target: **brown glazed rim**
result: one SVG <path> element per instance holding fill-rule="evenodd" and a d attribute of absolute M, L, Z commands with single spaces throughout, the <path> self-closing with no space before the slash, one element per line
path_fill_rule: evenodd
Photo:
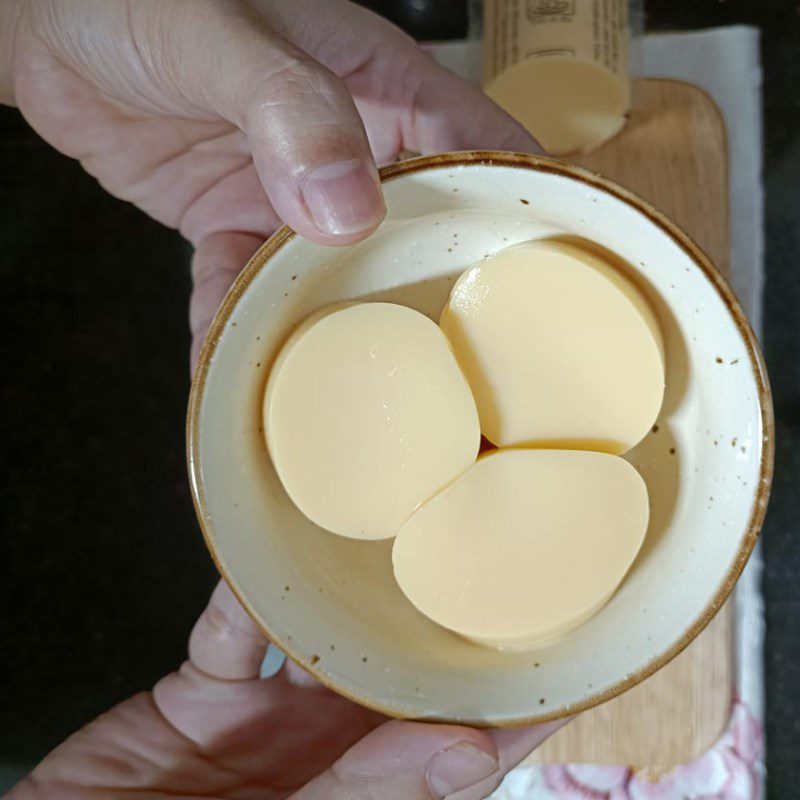
<path fill-rule="evenodd" d="M 498 720 L 423 717 L 425 721 L 508 728 L 534 725 L 582 712 L 616 697 L 652 675 L 686 648 L 708 624 L 729 596 L 758 539 L 771 488 L 774 452 L 774 422 L 771 394 L 762 354 L 747 318 L 728 284 L 698 245 L 663 214 L 634 194 L 603 177 L 582 168 L 527 154 L 496 151 L 467 151 L 420 157 L 396 163 L 380 170 L 382 182 L 428 170 L 477 164 L 528 169 L 570 178 L 600 190 L 629 205 L 656 225 L 684 251 L 704 274 L 728 309 L 746 346 L 749 362 L 757 383 L 762 432 L 759 482 L 745 532 L 735 558 L 713 597 L 702 612 L 674 644 L 643 667 L 623 680 L 574 704 L 544 714 Z M 190 391 L 187 419 L 187 463 L 195 510 L 206 542 L 216 566 L 239 600 L 267 637 L 298 664 L 331 689 L 362 705 L 390 716 L 404 716 L 397 710 L 343 688 L 335 678 L 292 651 L 292 644 L 275 635 L 241 594 L 218 549 L 207 507 L 200 464 L 199 421 L 207 374 L 220 336 L 235 307 L 255 276 L 296 234 L 283 226 L 253 255 L 228 292 L 214 318 L 200 355 Z"/>

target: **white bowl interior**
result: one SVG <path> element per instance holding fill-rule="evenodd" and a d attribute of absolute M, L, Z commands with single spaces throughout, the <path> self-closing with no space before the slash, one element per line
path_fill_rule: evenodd
<path fill-rule="evenodd" d="M 502 724 L 562 714 L 592 702 L 662 658 L 706 612 L 741 551 L 759 484 L 762 434 L 758 382 L 748 345 L 717 288 L 679 243 L 660 226 L 623 199 L 569 175 L 523 167 L 474 163 L 462 166 L 436 166 L 394 178 L 384 185 L 390 217 L 378 232 L 363 243 L 343 249 L 326 248 L 295 237 L 275 252 L 235 303 L 210 355 L 198 417 L 194 464 L 204 526 L 219 564 L 256 618 L 292 656 L 343 693 L 394 715 Z M 651 520 L 644 548 L 615 596 L 594 618 L 552 645 L 524 653 L 494 651 L 469 643 L 428 621 L 401 595 L 391 571 L 391 542 L 354 542 L 317 529 L 294 507 L 278 481 L 262 439 L 260 414 L 262 393 L 270 362 L 294 325 L 319 306 L 346 299 L 387 300 L 410 305 L 437 319 L 455 277 L 486 254 L 527 239 L 565 233 L 581 236 L 608 248 L 623 260 L 658 312 L 666 341 L 667 392 L 657 429 L 627 456 L 647 480 L 651 501 Z M 531 581 L 546 565 L 530 564 Z"/>

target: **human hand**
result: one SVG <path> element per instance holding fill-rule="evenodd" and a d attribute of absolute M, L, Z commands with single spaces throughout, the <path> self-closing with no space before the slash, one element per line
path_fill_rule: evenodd
<path fill-rule="evenodd" d="M 13 67 L 0 65 L 0 87 L 40 134 L 62 152 L 77 159 L 110 193 L 132 202 L 163 223 L 178 229 L 196 247 L 194 303 L 191 314 L 193 332 L 206 325 L 216 309 L 217 287 L 228 284 L 262 240 L 283 221 L 308 238 L 326 244 L 345 244 L 363 238 L 378 225 L 385 212 L 374 163 L 391 162 L 403 149 L 425 153 L 472 148 L 535 150 L 537 145 L 523 129 L 479 91 L 436 65 L 412 40 L 383 19 L 345 0 L 92 0 L 6 0 L 0 11 Z"/>
<path fill-rule="evenodd" d="M 384 212 L 374 164 L 392 160 L 402 149 L 425 152 L 476 147 L 534 150 L 534 141 L 477 91 L 435 66 L 408 38 L 382 20 L 342 0 L 296 0 L 292 3 L 207 0 L 40 0 L 36 4 L 7 0 L 3 11 L 14 24 L 13 98 L 36 130 L 61 151 L 78 159 L 111 193 L 135 203 L 157 219 L 178 229 L 196 246 L 191 320 L 195 358 L 209 322 L 226 288 L 258 245 L 282 220 L 315 241 L 340 245 L 363 238 L 380 222 Z M 527 731 L 486 733 L 458 727 L 387 721 L 321 688 L 292 665 L 267 682 L 256 678 L 266 642 L 223 584 L 192 635 L 189 662 L 146 694 L 138 695 L 99 718 L 58 748 L 10 795 L 15 798 L 163 797 L 179 795 L 246 798 L 296 797 L 429 797 L 450 789 L 435 776 L 450 775 L 449 788 L 476 784 L 463 798 L 484 796 L 503 773 L 548 734 L 553 725 Z"/>
<path fill-rule="evenodd" d="M 258 679 L 267 643 L 225 584 L 220 583 L 190 636 L 188 661 L 149 692 L 137 695 L 104 714 L 64 742 L 6 797 L 10 800 L 153 800 L 181 797 L 240 800 L 267 800 L 290 797 L 294 800 L 426 800 L 443 797 L 472 800 L 486 797 L 498 784 L 505 773 L 560 725 L 560 721 L 521 730 L 483 731 L 457 726 L 387 720 L 325 689 L 290 662 L 274 678 Z"/>
<path fill-rule="evenodd" d="M 521 730 L 480 731 L 463 727 L 389 720 L 329 691 L 289 661 L 276 676 L 262 681 L 258 674 L 268 644 L 224 582 L 220 583 L 189 638 L 189 659 L 178 671 L 161 680 L 151 692 L 139 694 L 98 718 L 57 748 L 9 795 L 8 800 L 164 800 L 178 796 L 238 800 L 267 800 L 290 797 L 296 800 L 424 800 L 447 797 L 456 800 L 478 800 L 489 794 L 512 767 L 561 725 L 561 721 Z M 227 289 L 224 270 L 212 282 L 197 284 L 195 291 L 205 291 L 205 301 L 215 307 Z M 223 240 L 217 236 L 196 260 L 201 274 L 213 274 L 215 246 Z M 245 257 L 249 237 L 242 235 L 231 239 Z M 206 334 L 205 324 L 196 330 L 195 350 Z"/>

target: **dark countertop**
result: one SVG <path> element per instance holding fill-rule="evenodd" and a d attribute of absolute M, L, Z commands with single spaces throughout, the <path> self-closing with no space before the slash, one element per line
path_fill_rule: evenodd
<path fill-rule="evenodd" d="M 183 660 L 187 635 L 216 578 L 194 519 L 184 465 L 184 416 L 188 385 L 188 248 L 177 235 L 103 192 L 80 168 L 37 139 L 15 110 L 0 108 L 0 300 L 6 333 L 0 342 L 0 357 L 5 373 L 0 392 L 0 495 L 3 512 L 2 631 L 0 645 L 0 791 L 78 726 L 115 702 L 148 687 Z M 775 486 L 765 529 L 767 632 L 766 666 L 769 796 L 779 798 L 797 797 L 800 775 L 800 495 L 795 488 L 800 474 L 800 273 L 800 92 L 800 8 L 787 0 L 648 0 L 649 29 L 695 28 L 738 23 L 759 25 L 763 32 L 767 273 L 764 344 L 775 396 L 778 447 Z M 463 3 L 430 1 L 400 13 L 396 2 L 374 3 L 419 32 L 458 35 L 465 16 L 445 11 Z"/>

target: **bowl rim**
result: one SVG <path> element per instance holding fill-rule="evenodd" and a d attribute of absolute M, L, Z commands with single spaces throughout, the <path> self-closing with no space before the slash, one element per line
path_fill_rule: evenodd
<path fill-rule="evenodd" d="M 580 167 L 531 154 L 488 150 L 474 150 L 415 157 L 380 168 L 381 183 L 432 169 L 475 165 L 520 168 L 566 177 L 584 183 L 621 201 L 646 217 L 678 246 L 705 275 L 727 308 L 745 345 L 749 364 L 756 380 L 761 427 L 759 481 L 746 527 L 733 562 L 706 606 L 673 644 L 636 671 L 604 690 L 595 692 L 572 705 L 563 705 L 546 713 L 488 721 L 441 717 L 421 717 L 422 721 L 496 728 L 523 727 L 560 719 L 592 708 L 614 698 L 648 678 L 682 652 L 711 621 L 731 593 L 759 537 L 771 489 L 774 461 L 774 419 L 771 392 L 764 359 L 754 332 L 739 302 L 727 281 L 693 239 L 647 201 L 603 176 Z M 193 503 L 202 533 L 216 567 L 239 601 L 268 639 L 286 653 L 288 657 L 330 689 L 361 705 L 391 717 L 405 717 L 398 710 L 342 687 L 334 677 L 322 671 L 293 650 L 292 642 L 277 636 L 242 595 L 219 552 L 206 502 L 205 491 L 199 458 L 200 444 L 199 421 L 209 367 L 219 339 L 236 305 L 254 278 L 284 246 L 296 236 L 293 230 L 283 225 L 253 254 L 228 291 L 213 319 L 197 362 L 190 389 L 186 423 L 186 458 Z"/>

